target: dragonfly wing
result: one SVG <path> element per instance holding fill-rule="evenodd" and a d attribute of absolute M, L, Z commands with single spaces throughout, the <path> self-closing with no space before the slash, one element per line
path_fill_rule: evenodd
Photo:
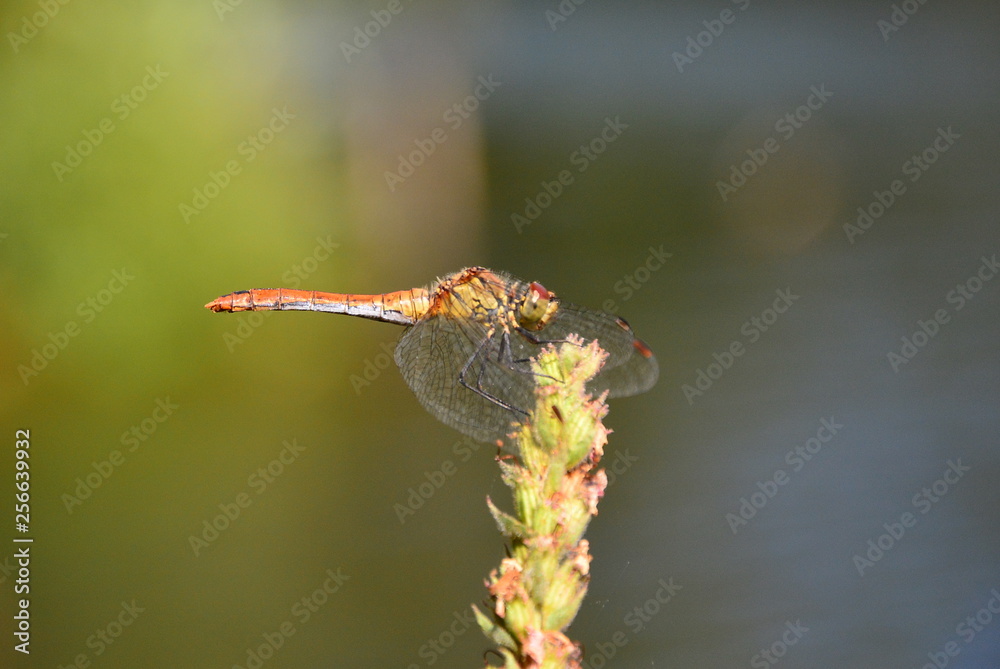
<path fill-rule="evenodd" d="M 597 339 L 601 347 L 609 354 L 601 371 L 588 385 L 588 391 L 596 394 L 608 389 L 610 397 L 626 397 L 647 391 L 656 383 L 658 376 L 658 365 L 655 357 L 646 345 L 638 339 L 625 321 L 611 314 L 592 310 L 561 302 L 554 318 L 538 335 L 545 340 L 560 340 L 571 334 L 576 334 L 588 341 Z"/>
<path fill-rule="evenodd" d="M 454 318 L 438 315 L 422 320 L 404 332 L 396 348 L 395 359 L 404 379 L 424 408 L 444 423 L 477 440 L 492 441 L 503 438 L 512 431 L 512 422 L 524 417 L 511 407 L 529 412 L 534 404 L 532 390 L 535 383 L 526 363 L 510 363 L 518 357 L 504 350 L 507 345 L 502 332 L 492 335 L 483 324 L 471 319 Z M 519 338 L 518 334 L 512 334 L 509 341 Z"/>
<path fill-rule="evenodd" d="M 482 323 L 473 319 L 436 315 L 419 321 L 403 334 L 396 348 L 395 359 L 404 379 L 424 408 L 444 423 L 477 440 L 492 441 L 503 438 L 512 431 L 512 423 L 523 418 L 535 405 L 534 390 L 536 381 L 528 360 L 537 356 L 542 346 L 517 332 L 492 332 Z M 645 392 L 655 384 L 658 374 L 657 360 L 625 322 L 612 315 L 561 303 L 553 319 L 534 335 L 540 343 L 564 341 L 569 334 L 578 334 L 588 341 L 596 339 L 609 356 L 599 375 L 588 385 L 588 390 L 595 395 L 607 389 L 613 398 Z"/>

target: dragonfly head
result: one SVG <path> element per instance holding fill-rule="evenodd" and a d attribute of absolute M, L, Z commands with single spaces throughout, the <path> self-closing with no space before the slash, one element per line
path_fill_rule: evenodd
<path fill-rule="evenodd" d="M 518 324 L 522 327 L 529 330 L 539 330 L 545 326 L 557 309 L 557 297 L 538 282 L 532 282 L 520 307 L 518 318 Z"/>

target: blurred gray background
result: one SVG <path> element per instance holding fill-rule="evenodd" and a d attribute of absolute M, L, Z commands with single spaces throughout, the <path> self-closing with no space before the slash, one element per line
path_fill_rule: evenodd
<path fill-rule="evenodd" d="M 0 312 L 5 367 L 0 402 L 9 444 L 18 428 L 32 436 L 32 655 L 13 652 L 11 615 L 3 615 L 2 666 L 201 667 L 278 667 L 478 667 L 489 644 L 468 618 L 469 605 L 486 597 L 482 580 L 505 554 L 484 497 L 510 504 L 490 447 L 471 444 L 421 410 L 390 361 L 398 327 L 317 314 L 214 315 L 200 305 L 231 290 L 273 286 L 362 293 L 406 289 L 475 263 L 541 282 L 567 300 L 624 315 L 659 356 L 661 382 L 647 395 L 611 402 L 607 456 L 612 482 L 588 533 L 594 558 L 590 593 L 569 634 L 587 649 L 587 667 L 1000 667 L 998 335 L 998 13 L 994 3 L 520 2 L 198 2 L 102 6 L 12 1 L 0 9 L 6 44 L 0 51 L 0 272 L 7 287 Z M 14 612 L 12 542 L 0 551 L 0 605 Z M 13 448 L 0 461 L 3 489 L 13 494 Z M 564 170 L 572 182 L 548 199 Z"/>

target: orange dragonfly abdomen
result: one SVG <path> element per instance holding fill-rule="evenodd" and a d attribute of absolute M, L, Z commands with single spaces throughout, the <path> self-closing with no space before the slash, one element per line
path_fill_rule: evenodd
<path fill-rule="evenodd" d="M 278 288 L 280 289 L 255 289 L 234 292 L 220 297 L 205 305 L 209 309 L 218 312 L 289 310 L 312 311 L 350 315 L 403 325 L 412 325 L 428 311 L 430 299 L 426 289 L 413 289 L 377 295 L 358 295 Z"/>

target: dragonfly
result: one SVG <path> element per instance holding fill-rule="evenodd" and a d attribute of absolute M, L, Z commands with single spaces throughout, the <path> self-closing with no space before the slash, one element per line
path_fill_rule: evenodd
<path fill-rule="evenodd" d="M 500 271 L 471 266 L 443 277 L 427 287 L 373 295 L 362 295 L 279 288 L 237 291 L 217 298 L 204 306 L 216 312 L 291 310 L 344 314 L 407 326 L 395 347 L 394 358 L 404 379 L 422 406 L 440 421 L 479 441 L 501 441 L 511 430 L 512 423 L 528 417 L 528 408 L 533 406 L 536 377 L 529 364 L 545 344 L 565 341 L 571 333 L 597 342 L 609 355 L 600 372 L 589 383 L 586 390 L 595 395 L 607 390 L 609 398 L 631 396 L 650 390 L 658 378 L 658 365 L 652 350 L 636 336 L 627 322 L 619 316 L 566 303 L 537 281 L 527 282 Z"/>

